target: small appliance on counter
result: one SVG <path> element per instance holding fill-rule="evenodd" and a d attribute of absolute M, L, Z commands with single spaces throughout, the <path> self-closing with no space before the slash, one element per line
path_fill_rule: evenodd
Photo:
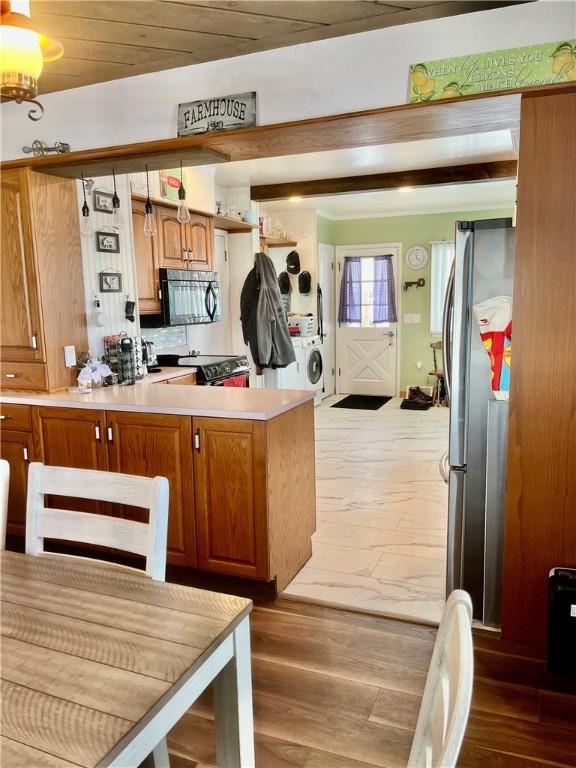
<path fill-rule="evenodd" d="M 158 359 L 159 366 L 184 367 L 191 367 L 196 368 L 196 384 L 206 386 L 249 387 L 249 362 L 247 356 L 205 355 L 196 354 L 182 355 L 159 354 Z"/>
<path fill-rule="evenodd" d="M 142 344 L 143 346 L 144 363 L 146 366 L 148 373 L 152 373 L 160 371 L 160 368 L 158 366 L 158 361 L 157 356 L 154 350 L 154 342 L 150 341 L 143 340 Z"/>

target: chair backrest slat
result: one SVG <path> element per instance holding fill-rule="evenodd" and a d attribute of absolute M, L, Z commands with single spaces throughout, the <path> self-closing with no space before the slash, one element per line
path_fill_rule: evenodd
<path fill-rule="evenodd" d="M 38 539 L 56 539 L 74 542 L 98 545 L 118 549 L 140 555 L 147 556 L 148 549 L 149 525 L 145 523 L 113 517 L 107 515 L 91 514 L 69 510 L 45 508 L 41 516 L 38 528 Z"/>
<path fill-rule="evenodd" d="M 147 478 L 118 473 L 47 466 L 33 462 L 29 467 L 26 530 L 26 553 L 38 555 L 44 552 L 44 539 L 48 538 L 110 547 L 146 557 L 146 574 L 156 580 L 165 580 L 169 488 L 167 479 L 162 477 Z M 148 522 L 144 523 L 111 516 L 45 507 L 45 495 L 64 496 L 103 501 L 148 509 L 149 517 Z"/>
<path fill-rule="evenodd" d="M 464 736 L 470 709 L 473 684 L 473 650 L 471 626 L 472 620 L 472 607 L 469 595 L 461 590 L 456 590 L 449 596 L 442 616 L 434 648 L 408 764 L 408 768 L 455 768 Z"/>

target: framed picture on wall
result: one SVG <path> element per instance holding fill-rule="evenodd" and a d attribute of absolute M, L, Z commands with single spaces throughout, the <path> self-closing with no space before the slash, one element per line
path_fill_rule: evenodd
<path fill-rule="evenodd" d="M 112 214 L 113 212 L 113 202 L 112 204 L 113 195 L 107 192 L 95 190 L 93 196 L 94 211 L 107 213 Z"/>
<path fill-rule="evenodd" d="M 119 235 L 116 233 L 97 231 L 96 234 L 96 249 L 98 252 L 115 253 L 120 253 L 119 239 Z"/>
<path fill-rule="evenodd" d="M 122 277 L 121 273 L 113 272 L 101 272 L 99 275 L 100 293 L 118 292 L 122 292 Z"/>

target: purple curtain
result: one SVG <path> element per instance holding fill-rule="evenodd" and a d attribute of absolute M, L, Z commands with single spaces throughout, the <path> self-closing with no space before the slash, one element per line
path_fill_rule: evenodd
<path fill-rule="evenodd" d="M 374 270 L 373 323 L 392 322 L 397 322 L 397 317 L 395 299 L 395 294 L 392 255 L 374 256 Z"/>
<path fill-rule="evenodd" d="M 343 271 L 340 292 L 340 299 L 338 317 L 339 323 L 357 323 L 361 322 L 361 272 L 360 257 L 344 257 Z"/>

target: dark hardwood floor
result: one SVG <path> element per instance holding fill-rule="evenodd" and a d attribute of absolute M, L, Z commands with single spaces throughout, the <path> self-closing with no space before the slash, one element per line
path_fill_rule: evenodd
<path fill-rule="evenodd" d="M 430 628 L 281 599 L 255 608 L 252 617 L 252 642 L 257 768 L 396 768 L 405 767 L 436 631 Z M 462 768 L 543 768 L 547 766 L 576 766 L 576 696 L 477 677 L 471 717 L 459 764 Z M 172 768 L 207 768 L 215 765 L 214 740 L 211 697 L 206 694 L 172 731 L 169 740 Z"/>

